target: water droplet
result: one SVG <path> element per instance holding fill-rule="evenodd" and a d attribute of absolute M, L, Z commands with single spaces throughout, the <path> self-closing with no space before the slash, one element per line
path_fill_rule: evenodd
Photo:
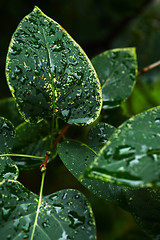
<path fill-rule="evenodd" d="M 78 195 L 74 195 L 76 196 L 73 198 L 78 199 L 80 198 L 80 194 L 76 194 Z"/>
<path fill-rule="evenodd" d="M 138 157 L 134 159 L 135 160 L 130 161 L 129 166 L 132 167 L 138 164 L 139 164 L 139 160 Z"/>
<path fill-rule="evenodd" d="M 48 218 L 47 221 L 43 222 L 42 224 L 43 228 L 51 227 L 50 226 Z"/>
<path fill-rule="evenodd" d="M 64 208 L 65 207 L 61 204 L 53 204 L 53 206 L 57 213 L 60 213 Z"/>
<path fill-rule="evenodd" d="M 6 128 L 9 129 L 10 128 L 5 121 L 2 125 L 2 128 Z"/>
<path fill-rule="evenodd" d="M 7 236 L 7 240 L 10 240 L 11 238 L 11 234 L 8 234 Z"/>
<path fill-rule="evenodd" d="M 61 40 L 57 40 L 59 41 L 55 41 L 53 47 L 52 46 L 52 51 L 57 52 L 64 50 L 64 48 L 63 41 Z"/>
<path fill-rule="evenodd" d="M 18 227 L 20 223 L 19 224 L 19 219 L 15 219 L 13 222 L 13 226 L 16 232 L 18 229 Z"/>
<path fill-rule="evenodd" d="M 48 198 L 53 201 L 54 201 L 58 199 L 58 196 L 56 195 L 52 195 Z"/>
<path fill-rule="evenodd" d="M 72 211 L 69 211 L 68 216 L 71 221 L 71 224 L 69 226 L 74 229 L 82 225 L 84 225 L 85 219 L 85 217 L 83 216 L 79 216 L 76 212 Z"/>
<path fill-rule="evenodd" d="M 11 211 L 11 209 L 10 208 L 6 208 L 2 207 L 2 218 L 6 221 L 7 221 L 10 215 Z"/>
<path fill-rule="evenodd" d="M 24 224 L 22 228 L 24 232 L 28 232 L 30 228 L 32 222 L 29 216 L 25 216 L 25 218 L 24 218 L 26 222 L 25 221 L 25 226 Z"/>
<path fill-rule="evenodd" d="M 62 110 L 62 112 L 61 112 L 63 117 L 66 119 L 67 118 L 68 119 L 70 115 L 70 110 L 68 109 L 64 109 L 66 110 Z"/>
<path fill-rule="evenodd" d="M 18 75 L 22 74 L 22 70 L 18 65 L 17 67 L 16 65 L 15 70 L 16 75 Z"/>
<path fill-rule="evenodd" d="M 160 118 L 156 118 L 155 121 L 155 123 L 160 123 Z"/>
<path fill-rule="evenodd" d="M 67 235 L 69 234 L 66 234 L 65 230 L 62 234 L 62 236 L 58 239 L 61 240 L 67 240 L 71 238 Z"/>
<path fill-rule="evenodd" d="M 135 148 L 134 148 L 130 146 L 124 145 L 120 145 L 122 146 L 118 146 L 115 150 L 115 154 L 114 152 L 113 158 L 117 160 L 126 159 L 126 158 L 129 159 L 127 158 L 131 159 L 134 158 L 135 154 Z"/>
<path fill-rule="evenodd" d="M 26 233 L 24 236 L 23 234 L 23 239 L 28 239 L 29 237 L 28 233 L 27 235 Z"/>
<path fill-rule="evenodd" d="M 67 199 L 67 194 L 68 196 L 67 192 L 63 194 L 62 199 L 63 200 Z"/>

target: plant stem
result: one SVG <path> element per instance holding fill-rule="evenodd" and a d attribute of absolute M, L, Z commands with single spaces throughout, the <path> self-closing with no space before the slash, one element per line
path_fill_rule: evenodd
<path fill-rule="evenodd" d="M 12 154 L 1 154 L 0 157 L 9 156 L 16 157 L 20 157 L 33 158 L 40 159 L 44 159 L 44 155 L 43 157 L 41 156 L 25 155 L 26 154 L 14 154 L 10 153 Z"/>
<path fill-rule="evenodd" d="M 42 177 L 40 189 L 39 197 L 37 209 L 35 219 L 33 226 L 33 228 L 31 238 L 30 240 L 33 240 L 36 227 L 38 219 L 38 217 L 39 213 L 42 200 L 43 192 L 44 182 L 46 171 L 42 173 Z"/>
<path fill-rule="evenodd" d="M 147 72 L 156 67 L 160 66 L 160 60 L 156 62 L 140 70 L 137 74 L 137 76 L 139 76 L 146 72 Z"/>
<path fill-rule="evenodd" d="M 64 135 L 66 132 L 71 126 L 70 124 L 67 124 L 62 130 L 60 134 L 54 142 L 52 146 L 53 150 L 54 148 L 60 140 Z M 43 164 L 40 166 L 40 171 L 42 172 L 46 171 L 47 167 L 47 162 L 49 158 L 49 157 L 51 154 L 51 152 L 49 151 L 47 151 L 45 157 Z"/>
<path fill-rule="evenodd" d="M 47 163 L 48 159 L 51 154 L 51 152 L 49 151 L 47 151 L 45 157 L 44 161 L 42 165 L 40 167 L 41 172 L 42 172 L 46 171 L 47 167 Z"/>
<path fill-rule="evenodd" d="M 52 89 L 53 95 L 52 99 L 53 107 L 53 115 L 52 122 L 51 137 L 51 146 L 52 148 L 53 140 L 53 135 L 55 124 L 55 111 L 56 107 L 55 102 L 55 95 L 54 80 L 54 76 L 52 80 L 51 79 L 52 83 Z"/>
<path fill-rule="evenodd" d="M 60 134 L 54 142 L 52 146 L 54 148 L 60 140 L 71 126 L 70 124 L 67 124 L 62 130 Z"/>

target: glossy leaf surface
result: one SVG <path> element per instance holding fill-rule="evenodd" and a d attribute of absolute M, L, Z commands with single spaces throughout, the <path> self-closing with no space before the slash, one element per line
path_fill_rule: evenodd
<path fill-rule="evenodd" d="M 50 150 L 51 139 L 50 132 L 50 127 L 47 121 L 43 121 L 37 124 L 30 124 L 25 122 L 19 125 L 15 130 L 16 131 L 15 140 L 12 151 L 15 153 L 20 154 L 30 155 L 37 156 L 41 156 L 39 157 L 45 156 L 46 152 Z M 25 169 L 32 168 L 42 165 L 44 159 L 29 158 L 23 157 L 14 157 L 14 159 L 19 168 Z M 55 148 L 53 153 L 54 155 L 56 154 L 56 150 Z"/>
<path fill-rule="evenodd" d="M 16 30 L 11 40 L 6 62 L 6 76 L 11 91 L 17 102 L 20 111 L 25 120 L 31 122 L 37 122 L 45 118 L 55 115 L 61 118 L 71 124 L 77 124 L 84 125 L 89 124 L 96 120 L 100 113 L 102 102 L 102 96 L 100 83 L 93 67 L 86 55 L 80 47 L 59 24 L 47 16 L 36 6 L 33 11 L 22 20 Z"/>
<path fill-rule="evenodd" d="M 116 202 L 120 205 L 124 197 L 123 195 L 124 193 L 123 188 L 115 185 L 100 181 L 93 179 L 86 178 L 83 175 L 86 170 L 95 158 L 97 155 L 97 153 L 107 141 L 111 134 L 114 132 L 115 128 L 112 126 L 105 123 L 99 123 L 93 127 L 92 127 L 88 135 L 87 144 L 81 142 L 67 141 L 62 142 L 58 146 L 58 153 L 61 159 L 65 165 L 74 176 L 89 190 L 98 196 L 110 201 Z"/>
<path fill-rule="evenodd" d="M 135 83 L 136 76 L 137 70 L 137 64 L 135 48 L 124 48 L 120 49 L 115 49 L 103 52 L 92 59 L 92 63 L 97 73 L 100 80 L 102 86 L 103 100 L 103 108 L 105 109 L 109 109 L 117 107 L 130 95 L 132 90 Z"/>
<path fill-rule="evenodd" d="M 109 142 L 102 148 L 98 156 L 91 165 L 88 173 L 89 177 L 100 179 L 104 181 L 118 184 L 122 184 L 137 187 L 157 185 L 159 186 L 160 182 L 160 150 L 159 146 L 160 138 L 160 107 L 158 107 L 144 112 L 133 117 L 120 126 L 111 137 Z"/>
<path fill-rule="evenodd" d="M 84 239 L 86 240 L 91 239 L 96 239 L 96 235 L 95 224 L 90 206 L 85 198 L 82 194 L 75 190 L 63 190 L 47 196 L 43 199 L 41 204 L 37 222 L 33 239 L 38 240 L 45 240 L 52 239 L 56 240 L 73 239 L 79 240 Z M 1 209 L 0 222 L 0 226 L 1 238 L 5 240 L 11 239 L 15 239 L 19 240 L 24 239 L 31 239 L 32 231 L 35 223 L 34 222 L 37 208 L 38 196 L 26 189 L 23 185 L 16 181 L 11 180 L 0 185 L 0 201 Z"/>
<path fill-rule="evenodd" d="M 160 207 L 159 209 L 160 203 L 160 189 L 144 188 L 142 189 L 129 189 L 126 193 L 128 204 L 129 206 L 129 210 L 133 216 L 140 227 L 153 239 L 159 239 L 160 237 Z"/>
<path fill-rule="evenodd" d="M 0 155 L 10 153 L 11 149 L 13 145 L 14 137 L 14 129 L 12 124 L 7 119 L 1 118 L 0 119 Z M 6 156 L 0 156 L 0 181 L 2 181 L 8 179 L 16 179 L 18 175 L 18 169 L 14 162 L 10 157 Z"/>

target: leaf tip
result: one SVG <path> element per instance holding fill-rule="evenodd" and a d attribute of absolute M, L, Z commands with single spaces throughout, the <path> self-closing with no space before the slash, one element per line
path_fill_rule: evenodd
<path fill-rule="evenodd" d="M 34 7 L 33 11 L 36 12 L 42 12 L 40 8 L 38 6 L 34 6 Z"/>

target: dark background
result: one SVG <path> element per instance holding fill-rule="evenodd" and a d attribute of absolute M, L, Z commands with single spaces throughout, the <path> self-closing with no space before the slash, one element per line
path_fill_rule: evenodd
<path fill-rule="evenodd" d="M 12 35 L 22 18 L 33 10 L 34 6 L 37 5 L 44 13 L 52 18 L 64 27 L 68 32 L 82 47 L 90 58 L 95 55 L 107 49 L 132 46 L 137 47 L 137 51 L 139 62 L 139 68 L 158 60 L 160 50 L 160 2 L 152 0 L 136 0 L 132 1 L 124 0 L 49 0 L 42 1 L 6 0 L 0 0 L 0 15 L 1 19 L 0 36 L 0 92 L 1 90 L 0 98 L 4 98 L 10 94 L 5 81 L 5 60 L 9 43 Z"/>
<path fill-rule="evenodd" d="M 138 65 L 140 69 L 160 59 L 160 1 L 148 0 L 136 0 L 132 1 L 126 0 L 47 0 L 43 1 L 4 0 L 0 0 L 0 18 L 1 23 L 0 28 L 0 99 L 11 96 L 6 82 L 5 73 L 5 60 L 9 43 L 12 35 L 22 18 L 33 10 L 35 4 L 47 15 L 52 18 L 64 27 L 68 32 L 81 46 L 90 58 L 103 51 L 114 48 L 129 47 L 136 47 L 138 60 Z M 146 240 L 150 239 L 138 228 L 130 214 L 126 212 L 114 205 L 106 203 L 102 200 L 94 198 L 87 192 L 80 185 L 68 172 L 63 165 L 59 165 L 59 170 L 54 171 L 51 163 L 46 176 L 46 181 L 51 183 L 44 187 L 47 194 L 62 188 L 77 188 L 84 192 L 92 203 L 93 209 L 96 219 L 99 240 Z M 127 102 L 123 107 L 125 112 L 132 115 L 153 106 L 160 105 L 160 99 L 159 95 L 160 89 L 160 74 L 159 67 L 139 79 L 134 92 Z M 41 176 L 39 169 L 29 172 L 21 170 L 19 179 L 23 184 L 34 192 L 38 193 Z"/>

